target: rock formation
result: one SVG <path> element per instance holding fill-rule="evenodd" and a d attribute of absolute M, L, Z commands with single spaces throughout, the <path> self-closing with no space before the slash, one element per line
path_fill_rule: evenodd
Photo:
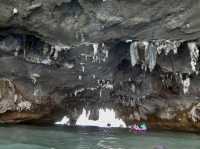
<path fill-rule="evenodd" d="M 138 121 L 146 121 L 151 128 L 196 131 L 200 131 L 200 77 L 199 73 L 200 67 L 199 49 L 200 29 L 200 1 L 194 0 L 137 0 L 55 0 L 0 0 L 0 123 L 29 123 L 34 124 L 53 123 L 66 115 L 70 120 L 71 125 L 75 124 L 83 109 L 92 111 L 91 119 L 96 119 L 98 115 L 95 109 L 106 108 L 113 108 L 117 113 L 118 117 L 122 118 L 128 125 Z"/>

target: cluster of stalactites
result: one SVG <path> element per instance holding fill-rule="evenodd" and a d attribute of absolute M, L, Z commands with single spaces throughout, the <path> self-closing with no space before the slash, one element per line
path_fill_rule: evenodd
<path fill-rule="evenodd" d="M 133 44 L 132 42 L 130 46 L 130 50 L 131 62 L 132 66 L 134 66 L 140 61 L 141 57 L 140 57 L 138 49 L 139 45 L 140 44 L 144 45 L 145 49 L 144 50 L 144 64 L 146 69 L 148 67 L 151 72 L 154 68 L 156 64 L 157 55 L 157 51 L 156 48 L 153 43 L 145 42 L 133 42 Z"/>
<path fill-rule="evenodd" d="M 158 55 L 159 53 L 160 55 L 163 51 L 165 54 L 166 55 L 168 55 L 170 51 L 173 51 L 174 54 L 177 54 L 178 52 L 178 47 L 180 47 L 180 46 L 182 42 L 183 41 L 179 41 L 163 40 L 156 40 L 152 41 L 156 47 Z"/>
<path fill-rule="evenodd" d="M 145 68 L 149 68 L 150 72 L 151 70 L 152 72 L 156 65 L 157 55 L 163 53 L 163 51 L 165 55 L 167 55 L 171 52 L 169 51 L 173 51 L 174 55 L 178 53 L 178 48 L 181 45 L 182 41 L 161 40 L 154 40 L 149 42 L 145 41 L 136 41 L 132 42 L 130 46 L 130 50 L 131 62 L 132 66 L 135 66 L 137 63 L 142 62 L 145 67 Z M 197 56 L 196 52 L 197 46 L 192 46 L 194 45 L 189 44 L 191 48 L 193 49 L 189 51 L 192 51 L 191 58 L 193 62 L 193 66 L 194 64 Z M 139 47 L 141 47 L 141 44 L 144 48 L 144 51 L 143 60 L 141 60 L 141 56 L 139 54 Z"/>

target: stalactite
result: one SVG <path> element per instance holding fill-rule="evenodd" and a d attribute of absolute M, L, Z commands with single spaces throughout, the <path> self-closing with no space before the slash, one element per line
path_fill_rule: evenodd
<path fill-rule="evenodd" d="M 189 77 L 186 77 L 184 80 L 182 74 L 180 74 L 181 81 L 183 88 L 183 93 L 186 94 L 189 92 L 190 82 L 191 81 Z"/>
<path fill-rule="evenodd" d="M 78 77 L 79 80 L 82 80 L 82 76 L 80 74 Z"/>
<path fill-rule="evenodd" d="M 131 62 L 132 66 L 135 66 L 139 61 L 142 62 L 142 69 L 147 70 L 148 67 L 150 71 L 154 71 L 153 70 L 156 65 L 157 58 L 157 54 L 161 54 L 163 50 L 166 56 L 167 55 L 168 55 L 170 51 L 173 51 L 174 54 L 177 54 L 178 52 L 178 47 L 181 45 L 182 41 L 161 40 L 154 40 L 150 42 L 146 41 L 136 41 L 131 43 L 130 48 L 130 52 Z M 141 56 L 139 54 L 138 44 L 143 46 L 144 48 L 144 55 L 143 55 L 145 60 L 143 60 Z M 191 51 L 195 51 L 193 55 L 197 53 L 196 47 Z"/>
<path fill-rule="evenodd" d="M 170 51 L 173 51 L 174 54 L 177 54 L 178 50 L 178 46 L 179 48 L 180 46 L 182 42 L 183 41 L 178 41 L 164 40 L 156 40 L 152 41 L 155 45 L 157 48 L 158 55 L 159 54 L 163 53 L 161 52 L 164 51 L 165 55 L 168 55 Z"/>
<path fill-rule="evenodd" d="M 131 62 L 132 66 L 135 66 L 139 60 L 138 47 L 138 43 L 137 42 L 133 42 L 132 44 L 131 42 L 130 49 Z"/>
<path fill-rule="evenodd" d="M 191 65 L 193 72 L 196 72 L 197 73 L 196 67 L 199 56 L 199 50 L 195 42 L 189 42 L 188 45 L 189 50 L 190 50 L 191 64 Z"/>
<path fill-rule="evenodd" d="M 148 48 L 147 58 L 146 58 L 149 70 L 152 71 L 153 71 L 153 70 L 156 65 L 157 55 L 157 51 L 155 46 L 151 43 Z"/>
<path fill-rule="evenodd" d="M 96 43 L 93 44 L 93 51 L 94 49 L 93 53 L 95 57 L 96 56 L 98 52 L 98 47 L 100 46 Z"/>

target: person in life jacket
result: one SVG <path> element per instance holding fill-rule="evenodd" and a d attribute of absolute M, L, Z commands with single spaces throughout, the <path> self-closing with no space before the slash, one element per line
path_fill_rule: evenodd
<path fill-rule="evenodd" d="M 144 130 L 147 130 L 147 125 L 144 123 L 142 123 L 139 127 Z"/>
<path fill-rule="evenodd" d="M 137 124 L 133 124 L 130 129 L 130 130 L 135 131 L 146 131 L 147 129 L 147 125 L 144 123 L 143 123 L 139 125 Z"/>

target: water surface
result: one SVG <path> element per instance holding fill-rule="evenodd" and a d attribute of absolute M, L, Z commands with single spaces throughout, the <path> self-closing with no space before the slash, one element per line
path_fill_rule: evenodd
<path fill-rule="evenodd" d="M 77 128 L 55 127 L 43 127 L 23 126 L 0 126 L 0 149 L 153 149 L 157 145 L 163 145 L 167 147 L 167 149 L 200 149 L 200 135 L 187 133 L 158 132 L 148 132 L 145 134 L 134 134 L 130 133 L 127 129 L 114 129 L 92 128 Z"/>

